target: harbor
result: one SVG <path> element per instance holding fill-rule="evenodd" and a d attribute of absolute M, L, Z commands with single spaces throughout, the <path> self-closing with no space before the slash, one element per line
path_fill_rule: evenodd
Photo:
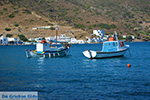
<path fill-rule="evenodd" d="M 150 100 L 150 24 L 150 0 L 0 0 L 0 100 Z"/>
<path fill-rule="evenodd" d="M 0 77 L 0 91 L 38 91 L 38 100 L 51 100 L 58 99 L 56 100 L 81 99 L 87 100 L 90 99 L 96 99 L 100 100 L 109 99 L 126 99 L 130 100 L 141 99 L 149 100 L 150 96 L 149 97 L 150 89 L 149 91 L 150 85 L 149 86 L 150 79 L 150 75 L 149 71 L 150 67 L 149 65 L 150 61 L 150 53 L 149 55 L 150 47 L 149 49 L 150 42 L 140 42 L 128 43 L 125 44 L 130 45 L 130 49 L 131 57 L 128 52 L 123 57 L 103 59 L 89 59 L 85 58 L 82 52 L 88 48 L 93 51 L 96 48 L 102 49 L 102 44 L 73 44 L 69 51 L 70 55 L 64 57 L 48 58 L 35 58 L 27 59 L 24 51 L 26 48 L 31 49 L 35 49 L 35 45 L 0 46 Z M 128 63 L 132 65 L 129 69 L 127 66 Z"/>

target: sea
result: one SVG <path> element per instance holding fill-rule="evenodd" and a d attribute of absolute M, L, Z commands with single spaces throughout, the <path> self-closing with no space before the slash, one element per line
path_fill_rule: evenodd
<path fill-rule="evenodd" d="M 102 50 L 102 44 L 75 44 L 71 46 L 70 50 L 68 55 L 64 57 L 50 58 L 27 58 L 25 54 L 25 49 L 35 49 L 35 45 L 21 46 L 23 45 L 5 46 L 0 46 L 0 92 L 5 91 L 37 91 L 38 93 L 38 100 L 150 100 L 150 42 L 131 42 L 126 44 L 130 45 L 130 48 L 123 57 L 102 59 L 89 59 L 83 56 L 82 52 L 88 49 L 93 50 Z M 127 63 L 131 65 L 131 67 L 127 67 Z"/>

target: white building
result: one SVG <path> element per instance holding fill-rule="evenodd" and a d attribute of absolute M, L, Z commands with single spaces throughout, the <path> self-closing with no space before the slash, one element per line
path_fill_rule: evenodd
<path fill-rule="evenodd" d="M 61 36 L 57 36 L 57 41 L 64 42 L 70 42 L 71 41 L 71 37 L 66 37 L 66 35 L 65 34 L 61 34 Z M 56 36 L 52 37 L 45 37 L 45 39 L 47 42 L 51 41 L 55 41 L 56 40 Z"/>
<path fill-rule="evenodd" d="M 131 36 L 134 41 L 135 37 L 136 36 L 131 35 L 133 36 Z"/>
<path fill-rule="evenodd" d="M 55 41 L 55 37 L 45 37 L 46 42 L 53 41 Z"/>
<path fill-rule="evenodd" d="M 79 39 L 81 40 L 77 40 L 76 38 L 71 38 L 71 41 L 68 43 L 73 44 L 84 44 L 85 42 L 86 41 Z"/>
<path fill-rule="evenodd" d="M 124 35 L 122 36 L 125 40 L 126 39 L 128 35 Z M 134 41 L 135 38 L 136 37 L 132 35 L 131 37 Z"/>
<path fill-rule="evenodd" d="M 94 35 L 98 36 L 102 39 L 104 35 L 104 30 L 93 30 L 93 35 Z"/>
<path fill-rule="evenodd" d="M 7 37 L 3 36 L 1 36 L 0 39 L 0 45 L 7 45 L 8 44 L 8 40 Z"/>
<path fill-rule="evenodd" d="M 109 36 L 110 35 L 104 35 L 103 39 L 102 40 L 103 42 L 108 40 Z"/>
<path fill-rule="evenodd" d="M 29 38 L 31 39 L 27 39 L 30 41 L 35 41 L 35 38 Z"/>
<path fill-rule="evenodd" d="M 65 34 L 61 34 L 61 36 L 57 36 L 57 40 L 61 42 L 67 42 L 71 41 L 71 37 L 66 37 L 66 35 Z"/>
<path fill-rule="evenodd" d="M 40 37 L 39 38 L 35 38 L 36 43 L 37 42 L 40 42 L 44 39 Z"/>
<path fill-rule="evenodd" d="M 52 27 L 50 26 L 42 26 L 38 27 L 32 28 L 33 30 L 40 29 L 48 29 Z"/>
<path fill-rule="evenodd" d="M 92 42 L 92 40 L 90 37 L 86 37 L 87 41 L 85 42 L 90 43 Z"/>
<path fill-rule="evenodd" d="M 124 35 L 121 37 L 125 38 L 128 36 Z"/>
<path fill-rule="evenodd" d="M 18 44 L 19 40 L 18 38 L 6 38 L 8 39 L 8 43 L 9 42 L 13 41 L 15 43 L 13 44 Z"/>

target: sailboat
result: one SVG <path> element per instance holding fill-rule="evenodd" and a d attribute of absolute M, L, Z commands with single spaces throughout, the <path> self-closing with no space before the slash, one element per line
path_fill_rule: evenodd
<path fill-rule="evenodd" d="M 70 46 L 70 44 L 66 43 L 65 44 L 58 41 L 57 40 L 57 36 L 59 28 L 58 24 L 57 23 L 57 17 L 56 20 L 56 41 L 51 41 L 47 42 L 44 40 L 43 40 L 39 43 L 36 44 L 36 49 L 34 50 L 27 50 L 27 49 L 25 50 L 26 54 L 27 59 L 28 58 L 35 57 L 42 57 L 46 58 L 59 57 L 66 56 L 69 50 Z"/>
<path fill-rule="evenodd" d="M 103 46 L 101 51 L 97 50 L 98 51 L 91 50 L 87 50 L 83 52 L 83 55 L 88 58 L 93 59 L 107 58 L 118 57 L 124 56 L 124 55 L 129 48 L 130 46 L 125 44 L 125 42 L 123 41 L 119 41 L 117 37 L 117 33 L 115 31 L 116 35 L 115 37 L 110 37 L 108 40 L 108 41 L 103 42 Z"/>

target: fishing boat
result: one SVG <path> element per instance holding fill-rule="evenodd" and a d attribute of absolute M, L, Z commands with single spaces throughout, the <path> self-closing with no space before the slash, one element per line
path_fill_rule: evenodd
<path fill-rule="evenodd" d="M 57 41 L 53 41 L 53 42 L 48 43 L 44 40 L 42 40 L 41 43 L 37 43 L 36 46 L 36 50 L 26 50 L 28 49 L 25 50 L 27 58 L 38 57 L 50 58 L 55 57 L 59 57 L 66 56 L 69 50 L 69 46 L 70 48 L 69 44 L 63 44 Z M 55 43 L 57 42 L 57 46 Z"/>
<path fill-rule="evenodd" d="M 27 58 L 36 57 L 42 57 L 46 58 L 59 57 L 66 56 L 69 50 L 70 44 L 66 43 L 62 43 L 58 41 L 57 40 L 57 36 L 59 28 L 57 22 L 57 17 L 56 20 L 56 41 L 51 41 L 47 42 L 44 40 L 43 40 L 39 43 L 36 44 L 36 49 L 34 50 L 27 50 L 27 49 L 25 50 Z"/>
<path fill-rule="evenodd" d="M 118 57 L 124 56 L 124 55 L 129 48 L 130 46 L 125 44 L 125 41 L 119 41 L 117 37 L 117 33 L 115 37 L 109 37 L 108 41 L 103 42 L 102 50 L 101 51 L 99 50 L 96 51 L 92 50 L 87 50 L 83 52 L 83 55 L 88 58 L 93 59 L 107 58 Z"/>

